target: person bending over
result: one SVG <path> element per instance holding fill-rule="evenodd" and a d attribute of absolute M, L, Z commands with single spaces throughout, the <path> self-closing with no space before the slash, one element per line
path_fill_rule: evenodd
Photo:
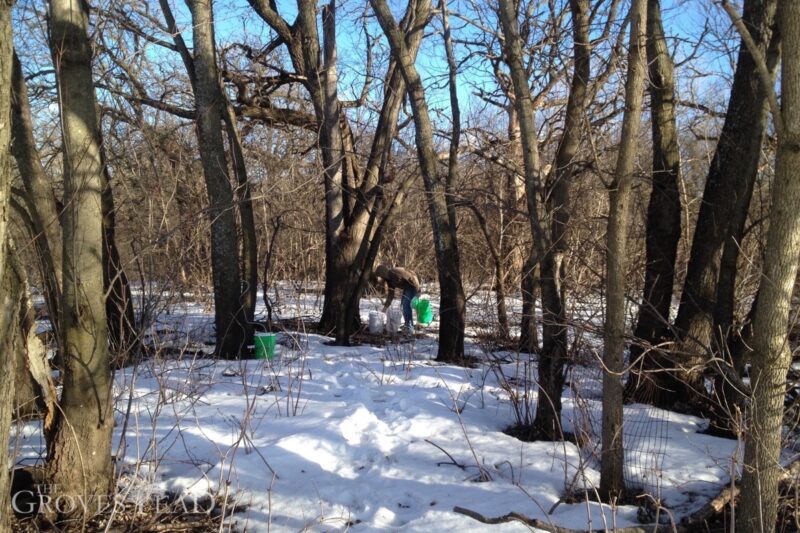
<path fill-rule="evenodd" d="M 385 283 L 387 294 L 386 300 L 382 311 L 386 313 L 398 290 L 402 291 L 402 297 L 401 302 L 404 321 L 404 329 L 408 332 L 413 332 L 412 312 L 411 303 L 415 296 L 419 293 L 420 287 L 419 279 L 415 273 L 409 270 L 398 267 L 390 267 L 384 264 L 380 264 L 375 269 L 375 276 Z"/>

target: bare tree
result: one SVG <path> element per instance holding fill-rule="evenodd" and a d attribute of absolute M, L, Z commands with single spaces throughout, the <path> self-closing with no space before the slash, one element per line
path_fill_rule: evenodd
<path fill-rule="evenodd" d="M 622 380 L 624 368 L 625 328 L 625 298 L 628 230 L 631 220 L 631 210 L 632 190 L 641 121 L 646 56 L 645 45 L 647 6 L 646 0 L 633 0 L 630 12 L 630 46 L 628 56 L 628 68 L 625 86 L 625 109 L 616 168 L 609 192 L 609 215 L 606 244 L 607 248 L 606 262 L 607 268 L 606 312 L 604 332 L 603 413 L 601 469 L 600 494 L 611 501 L 624 495 L 623 461 L 624 457 L 622 434 L 623 415 Z"/>
<path fill-rule="evenodd" d="M 525 188 L 531 234 L 534 240 L 535 252 L 524 268 L 533 269 L 533 256 L 538 263 L 543 313 L 543 348 L 539 358 L 539 398 L 532 430 L 534 438 L 560 439 L 562 435 L 560 419 L 562 390 L 564 381 L 563 369 L 566 361 L 567 341 L 564 296 L 561 284 L 563 254 L 569 211 L 569 189 L 574 155 L 580 135 L 580 120 L 585 104 L 588 63 L 587 15 L 585 2 L 573 2 L 573 33 L 575 40 L 576 68 L 568 104 L 567 125 L 557 158 L 556 176 L 553 185 L 554 196 L 548 205 L 554 210 L 552 231 L 548 232 L 539 214 L 537 191 L 543 181 L 536 126 L 534 122 L 533 106 L 527 72 L 523 62 L 522 40 L 520 36 L 517 7 L 514 2 L 503 0 L 499 2 L 499 16 L 504 37 L 504 56 L 509 68 L 514 91 L 514 103 L 519 122 L 525 181 Z M 527 287 L 523 281 L 523 292 L 533 293 L 529 280 Z M 554 237 L 558 239 L 558 246 L 553 241 Z"/>
<path fill-rule="evenodd" d="M 668 339 L 677 250 L 681 234 L 681 203 L 679 187 L 680 173 L 680 156 L 676 121 L 674 64 L 667 45 L 662 22 L 660 0 L 648 0 L 647 13 L 647 52 L 653 149 L 652 168 L 652 189 L 647 209 L 645 276 L 642 300 L 634 333 L 635 341 L 631 346 L 631 360 L 635 363 L 629 382 L 629 395 L 638 401 L 649 402 L 665 408 L 674 405 L 676 399 L 673 393 L 680 388 L 672 383 L 673 374 L 663 370 L 672 367 L 658 345 Z"/>
<path fill-rule="evenodd" d="M 15 359 L 13 355 L 14 351 L 10 344 L 15 337 L 13 330 L 16 324 L 17 301 L 15 297 L 19 291 L 15 289 L 12 277 L 11 255 L 7 240 L 9 220 L 11 184 L 9 168 L 8 148 L 10 143 L 12 58 L 11 10 L 12 2 L 0 2 L 0 253 L 0 389 L 3 393 L 0 403 L 0 443 L 4 443 L 0 450 L 0 533 L 10 532 L 11 509 L 9 499 L 10 493 L 8 463 L 8 448 L 5 444 L 9 441 L 13 401 Z"/>
<path fill-rule="evenodd" d="M 111 390 L 112 378 L 108 354 L 108 338 L 103 277 L 103 222 L 102 195 L 105 184 L 92 72 L 92 47 L 87 34 L 88 20 L 87 4 L 75 0 L 52 0 L 50 4 L 49 30 L 51 53 L 55 67 L 60 105 L 63 142 L 64 177 L 63 259 L 62 329 L 64 353 L 63 391 L 52 435 L 48 440 L 48 475 L 56 493 L 82 497 L 84 502 L 95 502 L 109 494 L 113 481 L 113 466 L 111 460 L 111 436 L 113 417 Z M 76 508 L 73 514 L 83 518 L 84 509 Z"/>
<path fill-rule="evenodd" d="M 15 407 L 15 373 L 17 364 L 15 356 L 19 349 L 19 313 L 22 296 L 22 285 L 19 275 L 20 267 L 14 257 L 14 251 L 6 235 L 0 255 L 3 265 L 3 276 L 0 280 L 0 348 L 2 355 L 0 362 L 0 384 L 4 393 L 0 401 L 0 437 L 5 444 L 9 442 L 12 414 Z M 4 446 L 0 451 L 0 457 L 4 462 L 0 474 L 0 533 L 10 533 L 12 530 L 10 526 L 12 513 L 10 498 L 11 489 L 9 475 L 8 446 Z M 8 97 L 0 92 L 0 105 L 8 105 Z M 0 3 L 0 24 L 5 23 L 3 10 L 5 6 Z M 0 60 L 0 67 L 6 70 L 5 57 Z M 3 33 L 0 26 L 0 35 L 10 35 L 10 33 Z"/>
<path fill-rule="evenodd" d="M 238 357 L 246 343 L 250 327 L 241 298 L 242 290 L 238 240 L 236 226 L 234 196 L 230 185 L 228 159 L 224 144 L 222 127 L 225 110 L 225 99 L 222 93 L 217 63 L 212 6 L 211 0 L 187 0 L 193 23 L 193 56 L 192 60 L 196 111 L 196 124 L 202 164 L 210 206 L 209 215 L 211 222 L 211 248 L 215 309 L 216 353 L 221 356 L 231 358 Z"/>
<path fill-rule="evenodd" d="M 385 0 L 369 0 L 388 40 L 394 57 L 406 82 L 406 88 L 412 108 L 416 128 L 415 137 L 433 230 L 435 252 L 440 288 L 440 322 L 437 361 L 462 361 L 464 354 L 465 298 L 462 283 L 452 195 L 448 196 L 448 180 L 443 178 L 437 168 L 437 159 L 433 142 L 433 132 L 423 85 L 414 63 L 414 54 L 406 44 L 403 33 L 394 18 Z M 431 8 L 430 0 L 422 0 L 418 3 L 416 24 L 423 27 L 429 20 Z"/>
<path fill-rule="evenodd" d="M 323 330 L 335 332 L 337 344 L 346 344 L 360 324 L 358 302 L 367 282 L 387 224 L 395 217 L 414 180 L 407 179 L 399 184 L 393 197 L 389 186 L 395 176 L 385 173 L 405 92 L 405 83 L 395 58 L 391 58 L 384 79 L 383 99 L 366 161 L 362 164 L 357 157 L 354 134 L 345 110 L 363 105 L 370 84 L 367 80 L 358 101 L 352 102 L 341 101 L 337 87 L 338 54 L 335 39 L 336 17 L 336 2 L 328 3 L 322 11 L 323 38 L 321 42 L 317 31 L 316 8 L 313 2 L 297 0 L 297 20 L 291 24 L 283 18 L 274 4 L 263 0 L 248 0 L 255 10 L 277 35 L 275 46 L 285 44 L 294 70 L 294 76 L 308 92 L 314 112 L 323 168 L 325 196 L 325 295 L 320 326 Z M 400 23 L 404 36 L 404 41 L 413 57 L 417 54 L 423 35 L 422 26 L 418 24 L 420 8 L 417 1 L 410 2 Z M 367 35 L 367 76 L 370 76 L 373 40 Z"/>
<path fill-rule="evenodd" d="M 45 287 L 45 295 L 54 330 L 57 334 L 60 324 L 58 303 L 61 297 L 62 245 L 62 235 L 58 209 L 55 196 L 49 178 L 45 172 L 36 145 L 27 88 L 20 63 L 15 52 L 14 59 L 12 91 L 13 95 L 12 108 L 12 126 L 13 138 L 11 147 L 26 194 L 27 211 L 31 215 L 39 263 L 39 271 Z"/>
<path fill-rule="evenodd" d="M 547 187 L 546 208 L 551 220 L 551 238 L 553 249 L 553 274 L 563 307 L 566 300 L 564 282 L 564 257 L 568 248 L 568 233 L 571 208 L 571 197 L 570 193 L 573 177 L 576 173 L 576 159 L 585 121 L 584 115 L 587 102 L 590 73 L 591 46 L 589 25 L 590 15 L 590 0 L 570 0 L 570 8 L 572 19 L 574 68 L 564 122 L 564 130 L 557 150 L 551 181 Z"/>
<path fill-rule="evenodd" d="M 106 312 L 108 327 L 109 348 L 120 362 L 126 361 L 131 354 L 137 350 L 138 341 L 132 295 L 128 278 L 122 263 L 116 241 L 116 211 L 109 167 L 105 159 L 105 151 L 101 150 L 104 183 L 102 192 L 104 289 L 106 296 Z M 101 127 L 98 123 L 98 134 L 102 140 Z"/>
<path fill-rule="evenodd" d="M 674 386 L 679 388 L 673 397 L 690 398 L 704 392 L 701 380 L 701 371 L 711 349 L 719 349 L 715 329 L 730 325 L 734 298 L 735 268 L 756 176 L 767 122 L 767 101 L 751 51 L 742 43 L 739 52 L 727 112 L 707 178 L 692 244 L 679 310 L 674 323 L 679 339 L 674 354 L 678 364 L 684 368 Z M 777 0 L 745 0 L 743 22 L 750 31 L 758 54 L 765 55 L 770 48 L 767 61 L 774 68 L 778 58 L 778 35 L 773 33 Z M 728 266 L 722 269 L 723 256 Z M 721 336 L 727 335 L 728 331 L 720 331 Z"/>
<path fill-rule="evenodd" d="M 781 476 L 780 453 L 782 434 L 786 377 L 792 358 L 788 337 L 788 329 L 793 292 L 797 276 L 800 245 L 800 170 L 800 4 L 791 0 L 779 0 L 778 5 L 778 28 L 782 38 L 781 98 L 779 109 L 772 87 L 772 73 L 768 72 L 768 59 L 757 51 L 746 27 L 739 20 L 737 26 L 743 37 L 751 42 L 749 46 L 761 78 L 762 90 L 769 95 L 778 142 L 775 177 L 763 270 L 754 320 L 750 378 L 753 390 L 750 425 L 746 434 L 741 506 L 739 527 L 746 532 L 772 531 L 777 523 L 778 485 Z"/>

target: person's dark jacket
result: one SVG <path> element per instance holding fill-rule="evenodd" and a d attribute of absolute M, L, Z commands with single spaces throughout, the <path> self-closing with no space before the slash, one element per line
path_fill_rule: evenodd
<path fill-rule="evenodd" d="M 384 306 L 387 309 L 393 300 L 395 292 L 399 290 L 403 292 L 407 289 L 413 288 L 415 293 L 419 293 L 420 287 L 419 279 L 415 273 L 409 270 L 399 267 L 390 268 L 381 265 L 375 271 L 376 275 L 384 281 L 386 286 L 387 296 Z"/>

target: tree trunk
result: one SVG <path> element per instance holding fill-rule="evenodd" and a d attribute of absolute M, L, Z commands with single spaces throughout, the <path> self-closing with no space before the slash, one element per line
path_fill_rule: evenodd
<path fill-rule="evenodd" d="M 336 318 L 342 323 L 337 325 L 337 343 L 343 343 L 360 327 L 359 304 L 383 239 L 384 230 L 397 214 L 415 179 L 408 179 L 402 183 L 392 199 L 386 199 L 382 187 L 389 179 L 384 172 L 388 161 L 406 86 L 395 59 L 391 59 L 385 80 L 384 99 L 367 161 L 361 186 L 352 195 L 356 202 L 346 223 L 350 229 L 340 236 L 339 247 L 344 252 L 336 260 L 336 277 L 340 279 L 335 294 L 344 299 L 344 312 Z M 414 25 L 417 11 L 417 2 L 410 2 L 401 23 L 405 36 L 406 47 L 414 60 L 417 55 L 423 35 L 423 27 Z"/>
<path fill-rule="evenodd" d="M 43 168 L 33 135 L 33 126 L 26 84 L 18 57 L 14 54 L 12 90 L 12 125 L 13 141 L 11 147 L 29 202 L 28 211 L 34 224 L 35 243 L 40 264 L 40 274 L 43 281 L 50 320 L 57 339 L 60 326 L 59 311 L 59 301 L 61 296 L 62 248 L 62 232 L 56 200 L 50 181 Z"/>
<path fill-rule="evenodd" d="M 554 268 L 552 274 L 563 307 L 565 301 L 563 281 L 564 257 L 568 247 L 568 230 L 570 215 L 570 193 L 574 172 L 574 162 L 580 143 L 583 130 L 587 91 L 590 75 L 591 48 L 589 30 L 590 5 L 588 0 L 569 0 L 572 17 L 574 49 L 573 53 L 574 69 L 566 111 L 564 130 L 555 158 L 554 179 L 549 186 L 546 207 L 551 220 L 551 237 Z"/>
<path fill-rule="evenodd" d="M 13 413 L 15 409 L 15 375 L 17 363 L 15 355 L 19 350 L 19 312 L 22 293 L 22 284 L 7 241 L 4 236 L 3 244 L 0 248 L 0 265 L 4 266 L 0 283 L 0 389 L 3 393 L 0 403 L 0 441 L 4 444 L 0 449 L 0 533 L 8 533 L 12 531 L 10 526 L 12 506 L 9 499 L 10 491 L 8 445 Z M 6 59 L 6 50 L 0 49 L 0 80 L 7 80 L 4 72 L 9 66 L 5 62 L 10 62 L 10 49 Z M 11 17 L 5 13 L 6 7 L 5 3 L 0 3 L 0 35 L 10 36 L 10 31 L 5 32 L 3 27 Z M 7 84 L 0 91 L 0 116 L 8 113 L 2 113 L 2 109 L 8 107 Z M 3 160 L 5 154 L 0 154 L 0 168 L 6 168 Z M 0 180 L 11 174 L 5 172 L 0 175 Z M 0 225 L 5 226 L 7 219 L 1 219 Z M 5 185 L 5 193 L 9 190 Z"/>
<path fill-rule="evenodd" d="M 539 386 L 538 398 L 532 431 L 537 437 L 555 440 L 563 438 L 560 421 L 561 403 L 567 345 L 567 334 L 561 290 L 559 286 L 560 264 L 551 241 L 551 235 L 546 232 L 539 217 L 536 197 L 541 175 L 538 142 L 527 75 L 522 58 L 522 44 L 519 32 L 518 14 L 515 3 L 510 0 L 500 0 L 499 5 L 499 16 L 505 40 L 504 55 L 510 70 L 514 92 L 514 102 L 519 119 L 525 179 L 525 188 L 530 226 L 540 270 L 540 281 L 543 315 L 543 348 L 539 358 L 538 378 Z M 523 308 L 523 313 L 533 319 L 533 306 L 530 298 L 528 308 Z M 526 292 L 532 295 L 532 291 L 523 286 L 523 299 Z M 530 259 L 526 271 L 531 271 Z"/>
<path fill-rule="evenodd" d="M 454 198 L 454 188 L 458 175 L 458 157 L 461 134 L 461 116 L 457 80 L 458 67 L 454 53 L 447 4 L 447 0 L 440 0 L 439 8 L 442 16 L 443 37 L 448 68 L 448 85 L 449 101 L 451 109 L 452 127 L 451 138 L 448 157 L 448 170 L 445 188 L 446 199 Z M 450 218 L 450 224 L 454 229 L 457 224 L 455 202 L 448 200 L 448 214 Z"/>
<path fill-rule="evenodd" d="M 416 129 L 415 138 L 434 236 L 435 251 L 440 287 L 440 322 L 437 360 L 456 362 L 464 360 L 465 296 L 462 284 L 456 230 L 450 212 L 449 199 L 446 194 L 447 182 L 441 179 L 437 170 L 437 159 L 433 142 L 433 132 L 421 79 L 414 65 L 414 57 L 406 44 L 403 34 L 394 19 L 385 0 L 369 0 L 389 41 L 393 57 L 397 60 L 407 87 L 407 91 L 412 108 Z M 418 21 L 427 22 L 431 7 L 429 0 L 423 0 L 418 3 Z"/>
<path fill-rule="evenodd" d="M 335 0 L 322 7 L 323 47 L 323 65 L 320 80 L 322 87 L 322 135 L 324 139 L 320 147 L 323 153 L 325 189 L 326 227 L 326 288 L 322 324 L 329 323 L 334 328 L 337 344 L 349 344 L 349 336 L 361 324 L 358 309 L 347 309 L 348 296 L 352 289 L 352 276 L 348 269 L 354 265 L 360 240 L 364 237 L 363 227 L 348 228 L 347 221 L 350 210 L 345 195 L 345 166 L 346 162 L 340 118 L 340 105 L 338 95 L 338 85 L 336 34 L 336 9 Z M 304 32 L 308 25 L 316 25 L 315 9 L 310 9 Z M 313 34 L 316 39 L 316 29 Z"/>
<path fill-rule="evenodd" d="M 523 309 L 520 321 L 520 335 L 518 345 L 520 351 L 531 353 L 539 353 L 539 342 L 535 311 L 538 264 L 532 249 L 527 258 L 524 258 L 521 235 L 517 228 L 517 222 L 520 218 L 519 213 L 519 204 L 525 196 L 524 182 L 515 170 L 508 170 L 505 175 L 504 186 L 505 201 L 501 207 L 507 214 L 507 230 L 500 244 L 500 255 L 503 261 L 508 261 L 509 267 L 505 269 L 507 276 L 514 280 L 517 273 L 521 292 Z M 512 101 L 506 108 L 508 124 L 508 151 L 509 167 L 513 169 L 519 166 L 521 157 L 520 128 L 515 105 Z"/>
<path fill-rule="evenodd" d="M 132 296 L 129 282 L 121 261 L 116 242 L 116 214 L 113 195 L 108 168 L 103 156 L 103 172 L 104 184 L 102 192 L 104 286 L 106 297 L 106 310 L 108 325 L 109 347 L 115 359 L 115 364 L 124 365 L 128 359 L 137 349 L 138 342 Z"/>
<path fill-rule="evenodd" d="M 649 87 L 653 146 L 652 177 L 652 189 L 647 211 L 646 226 L 646 262 L 643 294 L 634 335 L 636 341 L 630 346 L 631 360 L 643 359 L 633 367 L 628 384 L 628 396 L 639 402 L 651 403 L 664 408 L 673 407 L 678 399 L 671 375 L 663 369 L 671 367 L 658 345 L 668 336 L 677 249 L 681 234 L 680 160 L 674 101 L 675 90 L 674 67 L 665 38 L 662 24 L 660 0 L 648 0 L 647 25 L 647 55 L 650 79 Z"/>
<path fill-rule="evenodd" d="M 751 412 L 752 420 L 745 437 L 745 454 L 738 528 L 745 532 L 773 531 L 776 525 L 778 498 L 778 482 L 781 474 L 780 457 L 786 376 L 791 360 L 791 351 L 788 341 L 788 329 L 792 298 L 800 255 L 800 171 L 800 4 L 794 0 L 780 0 L 777 20 L 782 38 L 781 109 L 779 117 L 775 117 L 778 140 L 778 150 L 764 265 L 754 322 L 751 380 L 754 389 Z"/>
<path fill-rule="evenodd" d="M 758 173 L 757 169 L 752 179 L 748 181 L 744 196 L 748 201 L 748 205 L 739 205 L 730 222 L 730 235 L 725 243 L 720 261 L 720 270 L 717 288 L 717 303 L 715 307 L 714 322 L 714 329 L 719 339 L 719 345 L 726 351 L 725 355 L 730 354 L 731 362 L 736 370 L 741 375 L 747 362 L 740 359 L 733 348 L 741 340 L 737 337 L 743 333 L 736 330 L 735 321 L 736 283 L 739 266 L 739 257 L 749 212 L 749 206 Z M 773 31 L 767 51 L 766 64 L 769 70 L 774 76 L 780 57 L 781 38 L 779 32 Z"/>
<path fill-rule="evenodd" d="M 242 279 L 245 285 L 242 295 L 242 301 L 246 322 L 245 337 L 250 340 L 252 333 L 252 325 L 255 319 L 255 311 L 258 287 L 258 247 L 254 211 L 250 186 L 241 138 L 238 129 L 234 110 L 222 87 L 220 91 L 225 98 L 225 110 L 224 119 L 227 132 L 228 142 L 233 162 L 233 169 L 237 182 L 237 201 L 239 216 L 241 224 L 242 246 Z"/>
<path fill-rule="evenodd" d="M 18 274 L 21 293 L 19 300 L 18 318 L 19 326 L 17 330 L 20 339 L 16 342 L 15 398 L 14 418 L 44 418 L 45 435 L 49 432 L 56 413 L 57 393 L 52 377 L 51 367 L 46 355 L 46 347 L 36 332 L 36 318 L 34 309 L 29 297 L 28 279 L 24 272 Z"/>
<path fill-rule="evenodd" d="M 326 295 L 321 322 L 321 327 L 335 331 L 337 344 L 348 345 L 350 337 L 360 326 L 359 303 L 375 257 L 370 250 L 379 248 L 389 212 L 400 207 L 394 202 L 386 204 L 380 185 L 386 181 L 384 170 L 388 159 L 405 90 L 405 83 L 397 67 L 396 60 L 391 59 L 385 80 L 384 99 L 361 183 L 357 190 L 350 186 L 338 191 L 344 195 L 341 201 L 344 214 L 343 227 L 336 233 L 328 233 L 329 246 L 326 262 Z M 336 56 L 335 37 L 335 14 L 332 3 L 323 13 L 324 47 L 327 84 L 335 79 Z M 401 25 L 406 33 L 404 41 L 415 59 L 422 37 L 422 30 L 411 25 L 416 9 L 414 3 L 410 3 Z M 352 144 L 352 137 L 344 115 L 339 112 L 339 127 L 349 134 L 340 137 Z M 328 88 L 327 105 L 332 108 L 336 87 L 332 86 Z M 346 158 L 347 173 L 353 174 L 354 162 L 353 154 Z M 332 76 L 327 75 L 329 66 L 335 67 Z M 336 95 L 335 101 L 338 110 L 340 106 Z M 354 181 L 355 176 L 350 176 L 350 181 Z M 402 193 L 397 197 L 404 198 Z"/>
<path fill-rule="evenodd" d="M 222 124 L 225 101 L 221 91 L 217 65 L 211 0 L 185 0 L 192 14 L 193 27 L 193 63 L 195 79 L 196 123 L 202 164 L 210 206 L 212 271 L 213 277 L 215 309 L 216 355 L 227 358 L 238 358 L 247 342 L 248 323 L 241 298 L 242 290 L 234 199 L 228 174 L 228 162 L 222 134 Z"/>
<path fill-rule="evenodd" d="M 535 250 L 531 250 L 531 253 L 523 264 L 521 274 L 522 316 L 520 326 L 521 330 L 519 344 L 520 351 L 532 354 L 540 351 L 537 321 L 536 318 L 536 288 L 539 283 L 539 263 L 537 259 Z"/>
<path fill-rule="evenodd" d="M 9 498 L 10 493 L 8 464 L 8 446 L 13 406 L 14 374 L 15 358 L 12 343 L 16 336 L 13 330 L 17 323 L 16 318 L 18 288 L 13 287 L 13 269 L 11 265 L 12 257 L 7 246 L 7 235 L 9 223 L 11 172 L 7 154 L 10 141 L 11 102 L 12 59 L 11 2 L 0 2 L 0 125 L 0 205 L 0 388 L 3 392 L 0 402 L 0 533 L 10 533 L 11 508 Z"/>
<path fill-rule="evenodd" d="M 88 24 L 87 4 L 75 0 L 52 0 L 50 4 L 50 47 L 55 67 L 61 111 L 64 169 L 63 263 L 62 325 L 64 356 L 63 391 L 52 437 L 48 441 L 48 473 L 55 495 L 81 496 L 90 509 L 102 498 L 107 498 L 113 483 L 113 466 L 111 460 L 111 434 L 113 426 L 112 379 L 108 354 L 108 337 L 103 279 L 103 223 L 102 194 L 104 187 L 103 166 L 91 64 L 92 48 L 87 34 Z M 61 517 L 85 518 L 83 506 L 65 510 Z"/>
<path fill-rule="evenodd" d="M 749 206 L 767 120 L 766 96 L 761 87 L 755 63 L 747 47 L 743 43 L 740 47 L 727 113 L 718 144 L 709 170 L 692 245 L 681 301 L 674 325 L 680 338 L 674 357 L 685 369 L 681 378 L 692 389 L 703 391 L 699 381 L 703 363 L 708 357 L 709 349 L 714 349 L 714 316 L 719 301 L 720 261 L 726 246 L 739 247 L 742 235 L 736 234 L 732 222 L 745 215 Z M 764 54 L 770 42 L 775 18 L 776 0 L 745 0 L 743 19 L 757 45 L 760 54 Z M 724 290 L 730 291 L 734 288 L 729 279 Z M 687 397 L 691 394 L 683 390 L 680 395 Z"/>
<path fill-rule="evenodd" d="M 291 55 L 296 70 L 308 77 L 305 86 L 309 93 L 319 125 L 319 147 L 321 152 L 325 198 L 326 263 L 325 292 L 320 328 L 324 331 L 332 331 L 335 335 L 337 344 L 348 345 L 350 336 L 360 325 L 358 305 L 352 307 L 346 304 L 355 288 L 354 281 L 357 270 L 356 259 L 364 234 L 364 218 L 352 223 L 351 201 L 346 197 L 348 188 L 345 179 L 347 161 L 344 151 L 343 124 L 338 93 L 337 55 L 335 36 L 335 1 L 322 8 L 323 32 L 322 59 L 317 26 L 317 11 L 316 4 L 307 0 L 299 0 L 298 5 L 298 19 L 292 30 L 292 41 L 289 47 L 301 50 Z"/>
<path fill-rule="evenodd" d="M 319 143 L 325 174 L 326 222 L 326 263 L 325 296 L 320 326 L 322 330 L 336 333 L 336 344 L 348 344 L 350 337 L 360 326 L 359 301 L 383 233 L 381 229 L 406 194 L 398 193 L 393 201 L 384 204 L 381 185 L 387 182 L 384 172 L 405 91 L 405 85 L 395 60 L 391 59 L 384 82 L 384 99 L 363 175 L 359 180 L 351 130 L 338 98 L 336 82 L 335 3 L 331 2 L 323 14 L 323 40 L 324 64 L 320 67 L 320 47 L 317 27 L 316 4 L 307 0 L 298 0 L 298 20 L 291 25 L 279 15 L 274 5 L 266 0 L 248 0 L 259 15 L 284 41 L 296 73 L 304 78 L 304 86 L 309 93 L 319 128 Z M 401 23 L 407 47 L 415 58 L 422 38 L 421 25 L 415 24 L 418 19 L 416 2 L 410 2 Z M 405 189 L 409 179 L 400 188 Z"/>
<path fill-rule="evenodd" d="M 606 312 L 604 333 L 603 414 L 600 494 L 606 501 L 612 501 L 623 496 L 625 490 L 623 472 L 623 391 L 622 380 L 624 367 L 625 303 L 626 268 L 628 227 L 631 221 L 631 197 L 641 121 L 646 56 L 645 49 L 645 23 L 647 4 L 646 0 L 633 0 L 630 13 L 630 44 L 625 92 L 625 107 L 617 163 L 609 194 L 609 216 L 607 232 L 607 271 Z"/>

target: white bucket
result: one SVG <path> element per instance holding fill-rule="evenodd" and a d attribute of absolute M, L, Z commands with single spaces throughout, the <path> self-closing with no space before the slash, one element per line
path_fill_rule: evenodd
<path fill-rule="evenodd" d="M 369 314 L 369 324 L 368 326 L 370 334 L 375 335 L 379 334 L 383 331 L 384 325 L 386 322 L 386 315 L 379 311 L 371 311 Z"/>
<path fill-rule="evenodd" d="M 403 317 L 401 309 L 389 309 L 387 316 L 385 328 L 387 333 L 395 333 L 399 330 L 403 323 Z"/>

